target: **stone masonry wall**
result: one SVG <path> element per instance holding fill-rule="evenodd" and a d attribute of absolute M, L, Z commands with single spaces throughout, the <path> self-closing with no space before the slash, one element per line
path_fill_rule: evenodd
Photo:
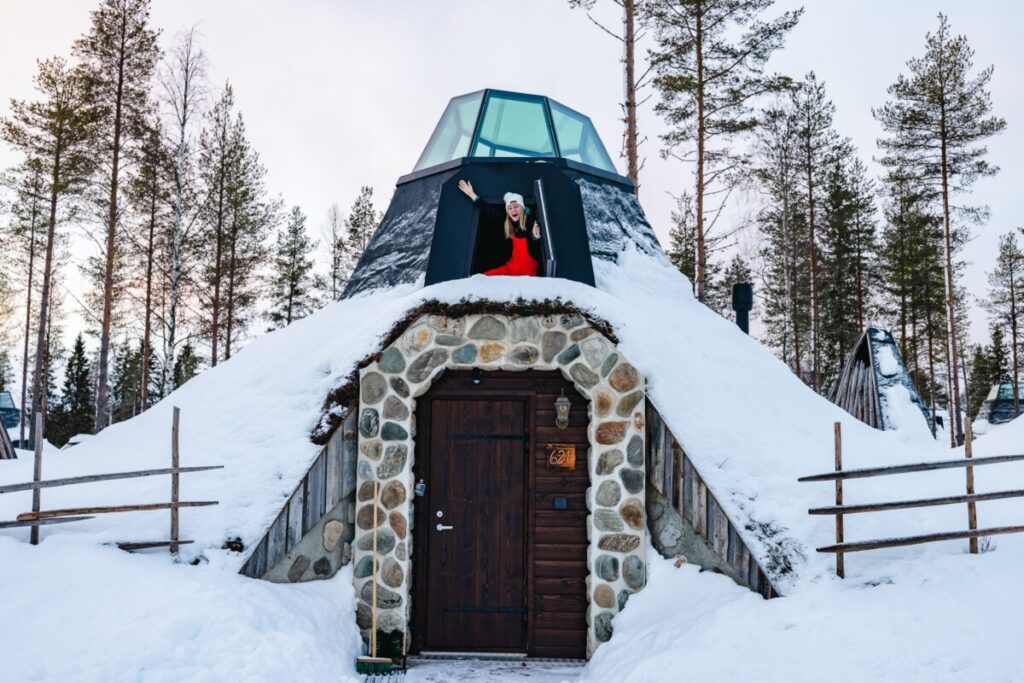
<path fill-rule="evenodd" d="M 413 322 L 401 336 L 360 373 L 354 582 L 358 599 L 357 622 L 367 637 L 370 624 L 373 562 L 373 481 L 380 481 L 380 503 L 378 511 L 378 626 L 387 632 L 407 629 L 410 620 L 411 530 L 414 521 L 412 468 L 415 455 L 415 401 L 446 368 L 497 370 L 559 370 L 589 402 L 589 474 L 587 534 L 589 539 L 587 592 L 588 656 L 612 635 L 611 620 L 629 595 L 645 585 L 645 378 L 581 315 L 537 316 L 471 315 L 459 318 L 425 315 Z"/>

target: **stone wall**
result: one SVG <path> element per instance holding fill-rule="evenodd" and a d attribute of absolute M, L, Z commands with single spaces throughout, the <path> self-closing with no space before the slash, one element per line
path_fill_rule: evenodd
<path fill-rule="evenodd" d="M 446 368 L 496 370 L 559 370 L 589 402 L 589 471 L 591 484 L 587 497 L 588 567 L 587 592 L 588 654 L 611 637 L 611 620 L 631 593 L 645 585 L 645 379 L 584 316 L 568 314 L 540 316 L 470 315 L 458 318 L 428 315 L 419 318 L 360 373 L 354 584 L 359 598 L 357 620 L 365 636 L 370 625 L 374 532 L 378 543 L 378 626 L 387 632 L 407 629 L 410 620 L 411 528 L 414 521 L 412 468 L 415 455 L 415 401 Z M 373 531 L 373 481 L 380 481 L 379 526 Z"/>

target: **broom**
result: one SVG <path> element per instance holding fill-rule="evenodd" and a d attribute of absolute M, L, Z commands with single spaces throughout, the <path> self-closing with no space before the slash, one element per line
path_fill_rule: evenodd
<path fill-rule="evenodd" d="M 393 665 L 392 659 L 377 656 L 377 595 L 378 531 L 378 498 L 379 482 L 374 480 L 373 515 L 372 577 L 371 631 L 370 640 L 370 656 L 357 657 L 356 668 L 357 673 L 368 675 L 385 675 L 391 672 Z"/>

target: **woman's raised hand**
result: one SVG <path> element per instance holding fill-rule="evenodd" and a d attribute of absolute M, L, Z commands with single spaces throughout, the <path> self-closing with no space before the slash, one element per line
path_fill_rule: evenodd
<path fill-rule="evenodd" d="M 474 190 L 472 185 L 469 181 L 465 180 L 460 180 L 458 184 L 459 189 L 465 194 L 473 201 L 476 201 L 477 195 Z"/>
<path fill-rule="evenodd" d="M 541 236 L 541 229 L 539 223 L 535 222 L 533 228 L 533 235 L 535 239 L 539 239 Z"/>

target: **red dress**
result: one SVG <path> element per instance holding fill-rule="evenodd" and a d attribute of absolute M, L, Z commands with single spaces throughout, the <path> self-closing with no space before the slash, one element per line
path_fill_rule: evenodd
<path fill-rule="evenodd" d="M 512 242 L 512 254 L 510 259 L 502 266 L 485 271 L 484 275 L 493 276 L 497 275 L 516 276 L 536 276 L 538 271 L 538 262 L 529 254 L 528 237 L 518 237 L 513 234 L 511 238 Z"/>

